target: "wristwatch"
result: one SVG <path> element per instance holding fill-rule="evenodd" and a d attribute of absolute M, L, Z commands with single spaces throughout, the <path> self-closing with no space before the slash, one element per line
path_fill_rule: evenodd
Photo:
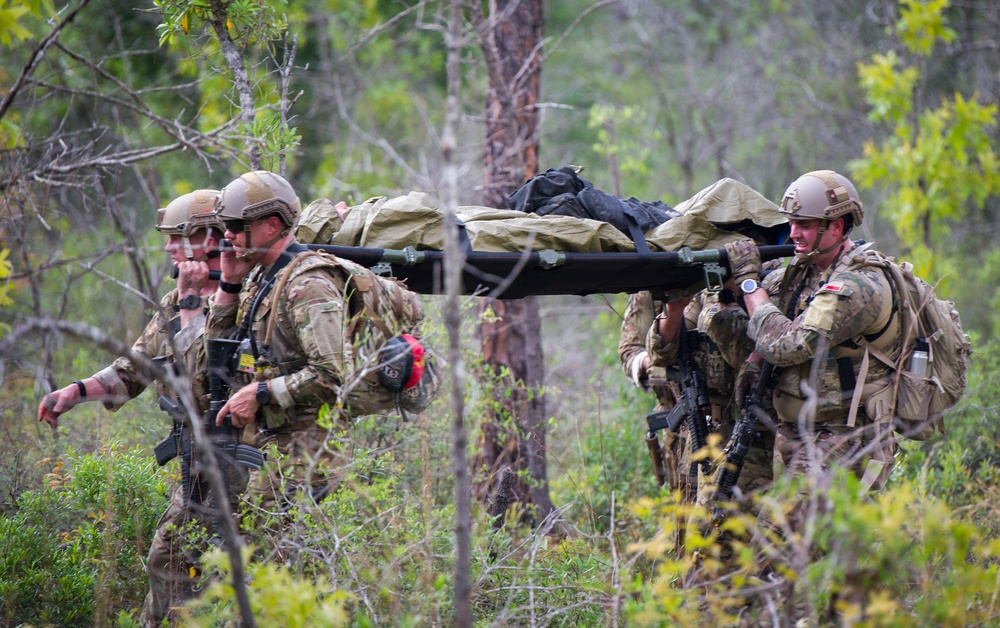
<path fill-rule="evenodd" d="M 180 311 L 181 309 L 194 310 L 201 309 L 203 305 L 201 297 L 197 295 L 191 294 L 179 299 L 178 304 L 175 308 L 175 311 Z"/>
<path fill-rule="evenodd" d="M 755 291 L 760 287 L 759 282 L 755 279 L 749 278 L 744 280 L 740 283 L 740 287 L 742 294 L 746 295 Z"/>
<path fill-rule="evenodd" d="M 269 405 L 273 399 L 272 394 L 269 389 L 267 381 L 259 381 L 256 394 L 256 400 L 259 405 L 264 406 Z"/>

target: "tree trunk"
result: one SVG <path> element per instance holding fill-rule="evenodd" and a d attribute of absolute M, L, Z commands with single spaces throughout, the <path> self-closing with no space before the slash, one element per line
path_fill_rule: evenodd
<path fill-rule="evenodd" d="M 495 375 L 507 372 L 500 384 L 501 410 L 485 417 L 480 437 L 480 448 L 475 468 L 488 470 L 488 476 L 477 478 L 476 497 L 487 502 L 496 491 L 501 469 L 507 466 L 519 473 L 512 487 L 516 500 L 526 504 L 525 517 L 537 524 L 553 510 L 548 491 L 545 451 L 546 431 L 544 399 L 540 392 L 544 377 L 543 353 L 541 344 L 539 306 L 536 297 L 514 300 L 482 299 L 479 312 L 493 311 L 494 317 L 485 317 L 476 331 L 482 347 L 483 365 Z M 486 109 L 486 132 L 484 206 L 507 207 L 507 197 L 537 172 L 538 132 L 537 102 L 540 90 L 540 48 L 543 21 L 541 0 L 490 0 L 490 16 L 481 22 L 480 39 L 489 75 Z"/>

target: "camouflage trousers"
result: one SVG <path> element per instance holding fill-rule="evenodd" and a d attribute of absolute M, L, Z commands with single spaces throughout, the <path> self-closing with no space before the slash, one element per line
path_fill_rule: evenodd
<path fill-rule="evenodd" d="M 252 470 L 247 494 L 248 516 L 252 517 L 254 530 L 262 537 L 255 540 L 259 546 L 268 548 L 277 562 L 295 561 L 302 548 L 296 546 L 287 531 L 296 519 L 288 515 L 295 508 L 311 508 L 335 490 L 343 476 L 343 469 L 349 454 L 340 451 L 331 431 L 311 421 L 278 430 L 261 430 L 255 435 L 254 444 L 267 453 L 267 461 L 262 470 Z"/>
<path fill-rule="evenodd" d="M 146 572 L 150 587 L 138 622 L 143 626 L 160 626 L 166 618 L 172 625 L 171 609 L 182 605 L 188 600 L 197 596 L 200 586 L 198 574 L 200 554 L 213 544 L 215 499 L 212 492 L 201 506 L 185 508 L 184 486 L 179 486 L 172 495 L 170 504 L 160 519 L 147 557 Z M 230 512 L 239 513 L 239 497 L 246 490 L 248 474 L 244 467 L 231 467 L 227 474 L 227 485 L 230 493 L 229 502 Z"/>
<path fill-rule="evenodd" d="M 890 435 L 873 445 L 872 438 L 875 428 L 873 424 L 865 424 L 862 416 L 861 426 L 852 427 L 841 425 L 818 425 L 812 434 L 800 435 L 797 427 L 784 423 L 780 425 L 775 439 L 774 458 L 774 473 L 778 475 L 783 473 L 816 475 L 828 473 L 834 467 L 849 467 L 860 479 L 873 472 L 869 468 L 876 468 L 878 475 L 871 486 L 876 490 L 882 486 L 892 467 L 895 444 Z M 881 460 L 881 464 L 871 465 L 873 459 Z"/>
<path fill-rule="evenodd" d="M 268 459 L 263 469 L 251 471 L 247 496 L 269 511 L 286 510 L 290 504 L 307 492 L 318 501 L 334 490 L 339 479 L 346 456 L 331 439 L 331 430 L 324 428 L 313 422 L 297 429 L 267 430 L 258 431 L 254 445 L 268 453 Z"/>

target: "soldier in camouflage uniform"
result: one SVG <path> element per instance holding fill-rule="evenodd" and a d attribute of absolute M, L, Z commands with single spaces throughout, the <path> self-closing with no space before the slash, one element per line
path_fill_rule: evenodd
<path fill-rule="evenodd" d="M 632 383 L 643 392 L 656 394 L 657 402 L 654 412 L 672 408 L 678 397 L 676 382 L 667 379 L 665 368 L 652 366 L 646 346 L 646 337 L 653 324 L 656 313 L 662 311 L 664 302 L 654 299 L 650 291 L 643 291 L 630 295 L 623 318 L 620 335 L 619 356 L 623 370 Z M 682 487 L 682 478 L 687 474 L 686 464 L 682 462 L 686 437 L 686 426 L 682 426 L 678 434 L 664 429 L 661 450 L 666 481 L 671 491 Z"/>
<path fill-rule="evenodd" d="M 889 368 L 877 360 L 866 361 L 863 345 L 875 347 L 894 360 L 902 347 L 899 316 L 890 281 L 881 268 L 865 261 L 876 253 L 848 240 L 852 228 L 863 221 L 863 208 L 853 184 L 840 174 L 828 170 L 806 173 L 790 185 L 779 208 L 789 216 L 796 256 L 783 275 L 778 296 L 773 302 L 768 293 L 754 285 L 760 271 L 759 255 L 754 245 L 740 242 L 727 247 L 732 273 L 744 284 L 746 305 L 750 314 L 749 331 L 759 355 L 780 369 L 772 399 L 780 425 L 775 445 L 776 471 L 785 468 L 792 473 L 817 473 L 834 465 L 846 465 L 858 474 L 866 488 L 880 486 L 891 466 L 894 445 L 891 436 L 891 424 L 882 417 L 866 416 L 865 398 L 884 382 Z M 811 368 L 819 372 L 814 381 L 810 376 Z"/>
<path fill-rule="evenodd" d="M 234 249 L 222 253 L 222 276 L 216 294 L 210 299 L 209 336 L 224 336 L 237 322 L 241 323 L 240 380 L 218 415 L 218 422 L 231 413 L 233 425 L 244 428 L 244 442 L 259 448 L 276 447 L 277 459 L 270 454 L 264 470 L 251 472 L 249 495 L 270 512 L 280 511 L 299 499 L 320 498 L 333 489 L 344 462 L 337 448 L 329 446 L 330 426 L 318 423 L 321 406 L 328 404 L 335 422 L 394 408 L 396 397 L 376 380 L 378 346 L 397 330 L 376 330 L 369 324 L 379 312 L 356 311 L 356 295 L 367 290 L 382 289 L 382 307 L 398 307 L 408 312 L 408 319 L 418 323 L 423 315 L 420 297 L 388 279 L 373 282 L 371 273 L 346 260 L 312 252 L 296 242 L 292 230 L 300 213 L 300 201 L 290 184 L 281 176 L 264 170 L 245 174 L 224 187 L 216 207 Z"/>
<path fill-rule="evenodd" d="M 730 279 L 724 289 L 718 292 L 703 290 L 693 297 L 667 302 L 664 315 L 659 318 L 647 337 L 647 349 L 654 365 L 668 367 L 678 364 L 680 357 L 680 332 L 682 319 L 686 330 L 698 330 L 698 341 L 693 349 L 695 362 L 704 375 L 711 405 L 710 432 L 720 435 L 720 448 L 728 441 L 739 415 L 740 405 L 735 394 L 738 371 L 753 350 L 753 343 L 746 334 L 748 317 L 740 304 Z M 747 455 L 737 486 L 744 494 L 767 485 L 773 480 L 771 458 L 774 437 L 763 429 Z M 702 476 L 698 490 L 699 502 L 705 503 L 712 495 L 711 476 Z"/>
<path fill-rule="evenodd" d="M 159 308 L 132 347 L 132 352 L 149 358 L 165 356 L 168 363 L 182 362 L 177 371 L 187 375 L 192 387 L 187 397 L 195 401 L 197 415 L 204 415 L 208 408 L 207 362 L 203 341 L 207 297 L 215 293 L 217 281 L 209 279 L 209 271 L 219 271 L 218 244 L 222 237 L 222 225 L 213 212 L 218 190 L 198 190 L 179 197 L 158 211 L 156 230 L 169 237 L 166 247 L 178 271 L 178 286 L 163 297 Z M 168 615 L 171 608 L 194 596 L 197 583 L 190 573 L 197 568 L 199 554 L 187 537 L 187 532 L 199 529 L 199 538 L 213 527 L 211 514 L 215 500 L 211 494 L 199 508 L 186 503 L 184 486 L 179 486 L 173 494 L 168 508 L 161 517 L 149 551 L 146 569 L 150 585 L 139 622 L 145 626 L 158 626 Z M 47 395 L 39 407 L 39 418 L 56 428 L 59 416 L 82 401 L 101 401 L 108 410 L 115 411 L 144 391 L 150 382 L 143 370 L 126 357 L 120 357 L 114 363 L 91 376 Z M 245 488 L 248 474 L 241 467 L 232 469 L 227 478 L 231 511 L 237 510 L 238 496 Z M 180 403 L 180 396 L 164 382 L 157 382 L 157 393 Z M 198 469 L 190 469 L 193 479 L 198 480 Z"/>

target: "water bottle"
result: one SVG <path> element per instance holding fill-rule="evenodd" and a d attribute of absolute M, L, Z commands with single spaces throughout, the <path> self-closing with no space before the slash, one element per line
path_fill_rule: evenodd
<path fill-rule="evenodd" d="M 918 338 L 913 353 L 912 351 L 909 367 L 909 371 L 914 374 L 921 377 L 927 377 L 927 365 L 929 357 L 929 346 L 924 338 Z"/>

